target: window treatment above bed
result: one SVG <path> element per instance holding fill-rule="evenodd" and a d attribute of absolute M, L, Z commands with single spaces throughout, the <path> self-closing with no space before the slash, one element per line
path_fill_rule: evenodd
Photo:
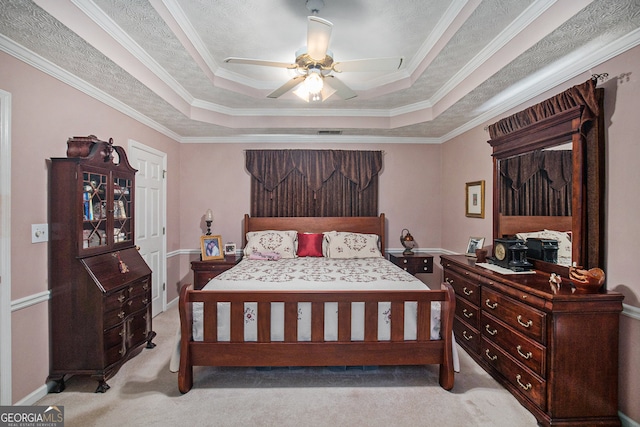
<path fill-rule="evenodd" d="M 378 175 L 382 167 L 382 151 L 310 150 L 246 150 L 246 169 L 251 175 L 251 215 L 256 217 L 309 216 L 377 216 L 378 194 Z"/>

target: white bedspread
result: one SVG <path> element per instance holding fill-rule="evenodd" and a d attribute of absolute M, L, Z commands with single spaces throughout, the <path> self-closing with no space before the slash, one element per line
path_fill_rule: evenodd
<path fill-rule="evenodd" d="M 429 289 L 424 283 L 384 258 L 344 259 L 334 259 L 319 257 L 306 257 L 268 261 L 243 259 L 238 265 L 212 279 L 203 289 L 218 290 L 417 290 Z M 311 341 L 311 303 L 298 303 L 298 341 Z M 271 336 L 272 341 L 284 341 L 284 303 L 272 303 Z M 256 303 L 245 303 L 244 311 L 245 316 L 244 341 L 257 341 Z M 337 341 L 337 303 L 325 303 L 325 341 Z M 390 303 L 380 302 L 378 309 L 378 340 L 390 340 Z M 364 340 L 364 303 L 352 303 L 352 340 Z M 416 340 L 416 302 L 406 302 L 405 307 L 405 316 L 404 335 L 406 340 Z M 230 308 L 228 303 L 218 303 L 218 341 L 229 341 L 229 322 Z M 432 302 L 430 339 L 440 339 L 440 302 Z M 193 311 L 194 316 L 193 335 L 194 341 L 201 341 L 203 336 L 202 323 L 202 304 L 194 302 Z M 179 359 L 179 338 L 177 354 L 172 355 L 171 371 L 177 370 Z M 458 357 L 454 343 L 454 368 L 458 371 Z"/>

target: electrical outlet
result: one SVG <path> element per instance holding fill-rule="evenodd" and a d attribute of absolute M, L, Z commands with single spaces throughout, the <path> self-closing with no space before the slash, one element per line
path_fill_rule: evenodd
<path fill-rule="evenodd" d="M 48 224 L 32 224 L 32 243 L 47 242 L 49 237 L 48 228 Z"/>

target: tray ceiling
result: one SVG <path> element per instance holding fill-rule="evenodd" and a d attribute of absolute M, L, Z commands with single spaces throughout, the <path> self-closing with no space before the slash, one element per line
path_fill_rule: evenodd
<path fill-rule="evenodd" d="M 577 75 L 588 79 L 597 65 L 640 43 L 640 2 L 631 0 L 558 1 L 546 0 L 395 0 L 326 0 L 317 15 L 334 23 L 330 44 L 335 60 L 404 56 L 403 68 L 392 72 L 345 72 L 338 76 L 359 95 L 346 101 L 334 96 L 320 103 L 305 103 L 291 94 L 273 100 L 266 96 L 291 78 L 291 70 L 225 63 L 223 59 L 232 56 L 294 63 L 296 51 L 306 44 L 307 18 L 311 13 L 303 0 L 92 0 L 2 0 L 0 12 L 0 49 L 56 77 L 181 142 L 285 142 L 289 141 L 394 142 L 443 142 Z"/>

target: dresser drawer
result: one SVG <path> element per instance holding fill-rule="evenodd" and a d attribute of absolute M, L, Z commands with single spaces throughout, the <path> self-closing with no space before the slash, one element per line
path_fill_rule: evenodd
<path fill-rule="evenodd" d="M 105 351 L 116 346 L 123 346 L 124 342 L 124 338 L 126 334 L 126 328 L 124 324 L 122 324 L 104 332 L 104 347 Z"/>
<path fill-rule="evenodd" d="M 390 255 L 389 259 L 396 265 L 408 272 L 412 274 L 423 273 L 433 273 L 433 257 L 421 255 L 405 256 Z"/>
<path fill-rule="evenodd" d="M 460 318 L 456 317 L 454 320 L 453 329 L 456 340 L 459 344 L 467 349 L 474 354 L 478 354 L 480 349 L 480 339 L 481 337 L 479 332 L 461 320 Z"/>
<path fill-rule="evenodd" d="M 465 299 L 476 306 L 480 306 L 480 288 L 477 284 L 472 282 L 476 275 L 470 275 L 470 277 L 466 278 L 449 270 L 445 272 L 445 281 L 449 283 L 454 289 L 456 294 Z"/>
<path fill-rule="evenodd" d="M 493 343 L 509 354 L 516 360 L 523 364 L 544 379 L 546 376 L 545 364 L 546 360 L 546 348 L 533 340 L 525 337 L 515 332 L 505 325 L 485 312 L 482 312 L 482 333 L 485 338 Z"/>
<path fill-rule="evenodd" d="M 508 297 L 484 287 L 482 289 L 482 301 L 481 308 L 514 329 L 534 339 L 544 345 L 546 344 L 546 314 L 538 310 L 520 303 Z"/>
<path fill-rule="evenodd" d="M 136 346 L 140 343 L 146 340 L 149 332 L 147 318 L 149 315 L 146 309 L 133 314 L 128 320 L 128 328 L 126 340 L 127 340 L 127 347 L 131 348 Z"/>
<path fill-rule="evenodd" d="M 547 385 L 545 380 L 539 377 L 515 361 L 502 350 L 483 337 L 481 345 L 481 356 L 485 362 L 494 368 L 510 383 L 515 387 L 521 395 L 525 396 L 539 406 L 542 410 L 546 410 L 546 389 Z"/>
<path fill-rule="evenodd" d="M 459 318 L 463 320 L 471 326 L 479 330 L 480 324 L 480 311 L 478 307 L 470 303 L 461 297 L 456 297 L 456 308 L 455 313 Z"/>

